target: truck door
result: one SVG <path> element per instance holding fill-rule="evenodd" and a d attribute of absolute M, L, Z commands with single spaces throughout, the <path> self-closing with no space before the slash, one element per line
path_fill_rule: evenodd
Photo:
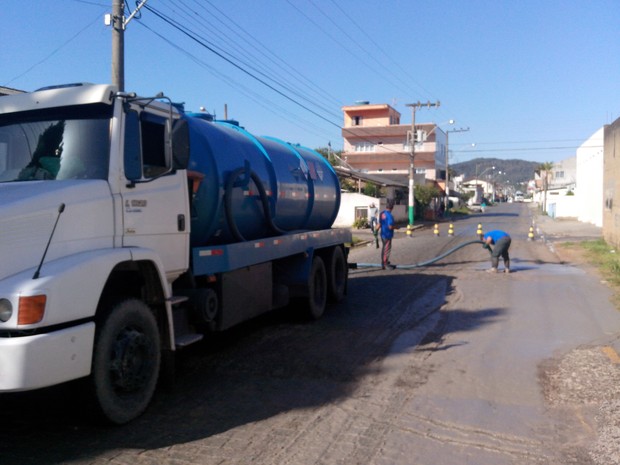
<path fill-rule="evenodd" d="M 128 108 L 125 113 L 125 129 L 124 146 L 125 174 L 128 181 L 122 189 L 123 215 L 123 246 L 132 246 L 149 248 L 156 252 L 163 264 L 169 281 L 173 280 L 188 268 L 189 260 L 189 200 L 185 170 L 173 170 L 170 137 L 170 119 L 167 113 L 157 113 L 146 111 L 137 106 Z"/>

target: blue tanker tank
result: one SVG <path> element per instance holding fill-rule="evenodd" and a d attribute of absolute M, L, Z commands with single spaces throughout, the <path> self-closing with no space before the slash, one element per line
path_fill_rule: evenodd
<path fill-rule="evenodd" d="M 191 238 L 192 246 L 204 246 L 252 240 L 306 230 L 329 229 L 336 218 L 340 204 L 340 186 L 336 173 L 326 160 L 316 151 L 269 137 L 255 137 L 237 125 L 224 122 L 210 122 L 198 115 L 188 114 L 187 118 L 190 142 L 190 159 L 187 172 L 192 182 L 192 233 Z"/>

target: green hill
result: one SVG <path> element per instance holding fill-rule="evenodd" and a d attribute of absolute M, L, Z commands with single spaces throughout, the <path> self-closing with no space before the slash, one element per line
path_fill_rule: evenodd
<path fill-rule="evenodd" d="M 477 158 L 469 161 L 457 163 L 450 166 L 451 176 L 457 175 L 464 175 L 465 180 L 475 179 L 477 175 L 486 180 L 492 179 L 500 183 L 507 183 L 518 189 L 523 189 L 529 180 L 534 179 L 534 172 L 541 163 L 515 159 Z"/>

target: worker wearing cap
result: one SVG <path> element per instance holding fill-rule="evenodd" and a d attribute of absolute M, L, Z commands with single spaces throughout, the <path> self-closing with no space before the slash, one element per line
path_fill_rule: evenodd
<path fill-rule="evenodd" d="M 511 243 L 511 238 L 509 234 L 501 230 L 493 230 L 486 233 L 483 237 L 484 246 L 483 247 L 491 249 L 490 245 L 495 245 L 492 249 L 491 258 L 492 268 L 486 271 L 493 273 L 498 272 L 499 257 L 503 257 L 504 267 L 504 273 L 510 273 L 510 263 L 509 250 Z"/>

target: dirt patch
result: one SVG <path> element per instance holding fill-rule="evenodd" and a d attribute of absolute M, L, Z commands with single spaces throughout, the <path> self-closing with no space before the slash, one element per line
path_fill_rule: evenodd
<path fill-rule="evenodd" d="M 571 242 L 566 243 L 555 243 L 554 246 L 555 250 L 562 262 L 582 266 L 587 266 L 594 268 L 588 260 L 586 251 L 581 246 L 579 243 Z"/>
<path fill-rule="evenodd" d="M 612 302 L 617 310 L 620 311 L 620 286 L 607 279 L 604 270 L 594 264 L 589 256 L 589 252 L 584 248 L 580 242 L 567 242 L 563 243 L 554 243 L 555 252 L 563 263 L 570 264 L 578 266 L 586 271 L 595 275 L 613 291 Z"/>

